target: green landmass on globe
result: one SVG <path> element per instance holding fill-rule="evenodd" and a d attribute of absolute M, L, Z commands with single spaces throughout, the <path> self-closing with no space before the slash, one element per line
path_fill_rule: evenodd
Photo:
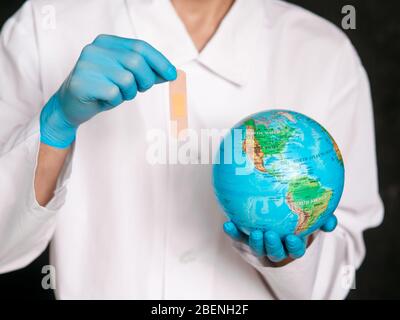
<path fill-rule="evenodd" d="M 331 190 L 327 188 L 323 188 L 320 183 L 316 180 L 306 176 L 297 178 L 290 181 L 289 188 L 286 198 L 289 208 L 299 216 L 298 222 L 295 231 L 296 234 L 306 230 L 318 219 L 320 215 L 324 213 L 327 207 L 332 194 Z"/>
<path fill-rule="evenodd" d="M 246 138 L 243 142 L 243 149 L 253 161 L 257 169 L 263 172 L 267 172 L 267 171 L 263 164 L 266 157 L 279 154 L 282 152 L 290 138 L 294 133 L 295 129 L 286 125 L 278 131 L 274 130 L 273 128 L 269 128 L 263 123 L 257 125 L 254 119 L 251 118 L 244 122 L 246 133 Z"/>

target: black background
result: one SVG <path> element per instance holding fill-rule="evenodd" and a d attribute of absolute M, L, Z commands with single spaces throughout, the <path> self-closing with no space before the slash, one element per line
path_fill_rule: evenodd
<path fill-rule="evenodd" d="M 356 8 L 357 16 L 357 29 L 346 31 L 359 53 L 369 75 L 373 94 L 377 144 L 380 192 L 385 204 L 385 217 L 383 225 L 373 230 L 368 230 L 365 234 L 367 249 L 367 255 L 364 263 L 357 273 L 356 289 L 350 292 L 349 299 L 396 299 L 400 298 L 398 287 L 400 283 L 400 238 L 399 233 L 400 215 L 400 180 L 398 166 L 400 162 L 400 144 L 397 140 L 400 136 L 400 92 L 399 88 L 400 80 L 400 3 L 395 0 L 354 0 L 350 1 L 334 0 L 292 0 L 291 2 L 304 7 L 324 17 L 340 27 L 343 16 L 341 10 L 344 5 L 351 4 Z M 42 266 L 48 264 L 48 255 L 47 251 L 34 262 L 26 268 L 0 276 L 0 297 L 32 299 L 54 299 L 51 291 L 43 290 L 41 286 L 42 275 L 41 270 Z M 22 0 L 12 0 L 0 2 L 0 25 L 22 5 Z"/>

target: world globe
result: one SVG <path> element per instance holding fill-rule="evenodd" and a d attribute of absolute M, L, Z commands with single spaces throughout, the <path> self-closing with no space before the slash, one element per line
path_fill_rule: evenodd
<path fill-rule="evenodd" d="M 305 115 L 287 110 L 271 110 L 250 115 L 233 127 L 221 142 L 213 166 L 213 184 L 216 197 L 225 214 L 242 231 L 247 234 L 256 230 L 277 232 L 282 238 L 290 234 L 306 236 L 320 228 L 333 213 L 337 207 L 341 197 L 344 185 L 344 166 L 342 156 L 336 143 L 329 133 L 318 123 Z"/>

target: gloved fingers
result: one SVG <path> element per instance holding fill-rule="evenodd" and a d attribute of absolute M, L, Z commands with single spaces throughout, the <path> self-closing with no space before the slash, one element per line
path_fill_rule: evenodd
<path fill-rule="evenodd" d="M 162 78 L 167 81 L 175 80 L 177 75 L 176 69 L 166 57 L 156 49 L 146 42 L 141 40 L 125 38 L 109 35 L 100 35 L 95 39 L 94 44 L 105 48 L 114 49 L 119 49 L 123 48 L 127 50 L 135 52 L 141 55 L 155 72 L 158 75 Z"/>
<path fill-rule="evenodd" d="M 301 257 L 305 254 L 306 248 L 306 241 L 303 239 L 295 235 L 288 235 L 285 239 L 285 243 L 286 249 L 290 257 L 294 259 L 297 259 Z"/>
<path fill-rule="evenodd" d="M 324 224 L 324 225 L 321 226 L 321 230 L 323 230 L 325 232 L 332 232 L 336 227 L 338 222 L 336 217 L 335 215 L 331 215 Z"/>
<path fill-rule="evenodd" d="M 158 84 L 165 83 L 167 80 L 166 80 L 157 74 L 156 73 L 156 77 L 155 84 Z M 172 81 L 176 79 L 177 78 L 176 76 L 173 80 L 169 80 L 167 81 Z"/>
<path fill-rule="evenodd" d="M 273 262 L 278 262 L 286 258 L 286 255 L 283 244 L 279 236 L 276 232 L 271 231 L 267 231 L 264 235 L 265 250 L 268 258 Z"/>
<path fill-rule="evenodd" d="M 118 60 L 124 68 L 131 72 L 136 80 L 138 91 L 143 92 L 151 88 L 155 84 L 156 80 L 156 76 L 155 74 L 146 61 L 140 54 L 133 52 L 129 54 L 119 54 Z"/>
<path fill-rule="evenodd" d="M 98 82 L 103 81 L 106 83 L 111 83 L 117 86 L 122 94 L 122 100 L 128 100 L 136 95 L 137 87 L 133 80 L 135 80 L 133 74 L 123 68 L 119 62 L 115 58 L 110 50 L 90 45 L 85 47 L 81 54 L 80 58 L 75 67 L 70 85 L 77 97 L 86 98 L 89 94 L 92 99 L 98 99 L 107 102 L 108 98 L 103 95 L 108 95 L 108 90 L 105 90 L 104 86 L 101 86 L 101 91 L 97 89 Z M 108 108 L 114 106 L 116 102 L 109 104 L 105 104 Z M 92 82 L 94 79 L 96 83 L 96 87 L 94 89 Z M 80 86 L 75 86 L 76 82 L 78 82 Z"/>
<path fill-rule="evenodd" d="M 119 87 L 120 90 L 123 96 L 124 100 L 132 100 L 137 94 L 138 90 L 135 77 L 132 73 L 122 68 L 118 69 L 117 70 L 116 68 L 106 73 L 109 80 Z"/>
<path fill-rule="evenodd" d="M 241 241 L 241 242 L 245 240 L 245 236 L 236 226 L 233 222 L 229 221 L 228 221 L 223 224 L 224 233 L 225 232 L 232 240 L 237 241 Z"/>
<path fill-rule="evenodd" d="M 265 254 L 264 245 L 263 232 L 259 230 L 254 230 L 256 231 L 252 231 L 249 236 L 249 245 L 255 255 L 260 256 L 266 255 Z"/>
<path fill-rule="evenodd" d="M 122 103 L 124 99 L 120 90 L 118 86 L 102 75 L 92 71 L 87 71 L 78 76 L 71 80 L 70 87 L 74 95 L 80 99 L 89 103 L 93 101 L 98 100 L 102 101 L 104 106 L 106 109 L 111 108 L 117 106 Z M 97 110 L 91 110 L 88 106 L 87 110 L 82 110 L 82 113 L 92 113 Z M 80 116 L 85 117 L 83 114 Z"/>
<path fill-rule="evenodd" d="M 177 71 L 175 67 L 164 55 L 149 44 L 147 42 L 139 40 L 135 40 L 132 44 L 133 50 L 138 53 L 142 55 L 153 70 L 160 76 L 167 81 L 174 81 L 177 77 Z"/>
<path fill-rule="evenodd" d="M 119 87 L 124 96 L 128 101 L 136 95 L 137 91 L 143 92 L 152 87 L 156 82 L 156 75 L 141 55 L 132 52 L 125 49 L 117 51 L 112 49 L 90 45 L 85 47 L 75 69 L 75 73 L 81 74 L 89 72 L 98 73 L 99 76 L 104 75 Z M 130 75 L 126 73 L 132 73 Z"/>

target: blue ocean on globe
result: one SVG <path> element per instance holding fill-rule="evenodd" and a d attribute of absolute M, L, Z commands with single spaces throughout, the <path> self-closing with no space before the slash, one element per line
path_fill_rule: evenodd
<path fill-rule="evenodd" d="M 287 110 L 269 110 L 249 116 L 232 128 L 222 141 L 213 163 L 213 182 L 216 198 L 229 219 L 247 234 L 256 229 L 264 231 L 273 230 L 283 237 L 289 234 L 308 235 L 320 228 L 337 207 L 343 191 L 344 183 L 344 166 L 342 156 L 336 143 L 329 133 L 318 123 L 305 115 Z"/>

